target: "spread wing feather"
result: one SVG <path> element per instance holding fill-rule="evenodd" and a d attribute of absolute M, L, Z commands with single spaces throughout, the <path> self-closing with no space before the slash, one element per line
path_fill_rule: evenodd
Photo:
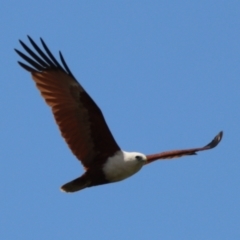
<path fill-rule="evenodd" d="M 19 62 L 20 66 L 31 73 L 34 81 L 36 85 L 47 104 L 51 107 L 54 117 L 63 137 L 75 156 L 81 161 L 85 168 L 88 168 L 95 164 L 103 163 L 107 157 L 114 155 L 114 153 L 120 149 L 113 137 L 106 123 L 103 115 L 100 109 L 80 84 L 76 80 L 68 67 L 61 53 L 59 53 L 61 62 L 63 66 L 56 60 L 42 39 L 41 42 L 45 52 L 39 48 L 35 42 L 28 36 L 30 42 L 34 48 L 35 52 L 30 49 L 27 45 L 20 41 L 21 44 L 30 57 L 15 49 L 15 50 L 29 65 Z"/>

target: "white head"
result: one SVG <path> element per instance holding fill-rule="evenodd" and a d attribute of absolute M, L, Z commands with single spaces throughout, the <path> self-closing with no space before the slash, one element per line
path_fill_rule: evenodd
<path fill-rule="evenodd" d="M 144 165 L 147 161 L 147 157 L 144 154 L 136 152 L 123 152 L 125 161 L 130 161 L 134 162 L 138 164 Z"/>

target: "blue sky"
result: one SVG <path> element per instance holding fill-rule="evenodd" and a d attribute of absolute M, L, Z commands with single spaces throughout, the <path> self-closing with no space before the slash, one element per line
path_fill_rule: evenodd
<path fill-rule="evenodd" d="M 0 139 L 0 180 L 1 184 L 0 205 L 0 239 L 7 239 L 136 239 L 240 239 L 239 177 L 240 167 L 239 155 L 240 117 L 240 70 L 239 66 L 240 46 L 240 1 L 150 1 L 109 1 L 30 1 L 2 0 L 0 12 L 1 49 L 0 94 L 1 98 Z M 126 151 L 137 151 L 148 154 L 167 150 L 203 146 L 209 142 L 220 130 L 224 131 L 223 141 L 214 150 L 202 152 L 197 156 L 187 157 L 172 161 L 159 161 L 145 167 L 136 175 L 122 182 L 90 188 L 74 194 L 66 194 L 59 191 L 61 185 L 81 175 L 83 170 L 61 137 L 49 109 L 41 98 L 28 73 L 19 67 L 16 62 L 20 59 L 12 49 L 22 49 L 17 39 L 27 42 L 27 33 L 38 43 L 41 36 L 55 55 L 61 50 L 71 70 L 102 110 L 109 126 L 119 145 Z"/>

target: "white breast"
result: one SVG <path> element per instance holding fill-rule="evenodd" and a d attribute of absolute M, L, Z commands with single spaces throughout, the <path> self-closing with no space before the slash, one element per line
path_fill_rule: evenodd
<path fill-rule="evenodd" d="M 108 159 L 103 168 L 103 170 L 105 174 L 106 179 L 111 182 L 114 182 L 122 180 L 131 176 L 140 170 L 144 164 L 144 162 L 139 161 L 135 159 L 136 154 L 134 153 L 130 153 L 122 151 L 118 151 L 113 157 L 108 158 Z"/>

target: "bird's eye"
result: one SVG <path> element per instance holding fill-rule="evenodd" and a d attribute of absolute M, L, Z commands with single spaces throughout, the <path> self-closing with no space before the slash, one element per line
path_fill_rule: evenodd
<path fill-rule="evenodd" d="M 138 160 L 142 160 L 142 158 L 143 157 L 139 156 L 134 157 Z"/>

